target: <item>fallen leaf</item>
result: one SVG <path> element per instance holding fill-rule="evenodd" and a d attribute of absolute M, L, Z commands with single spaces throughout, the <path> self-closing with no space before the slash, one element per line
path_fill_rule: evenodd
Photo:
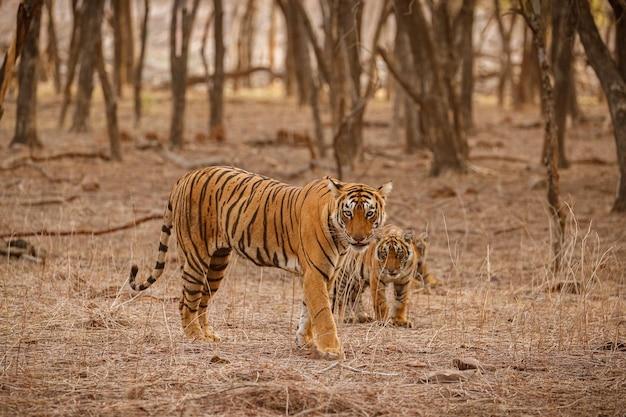
<path fill-rule="evenodd" d="M 84 191 L 89 192 L 93 192 L 99 190 L 100 186 L 99 182 L 93 178 L 89 177 L 87 177 L 82 181 L 81 185 L 81 189 Z"/>
<path fill-rule="evenodd" d="M 430 191 L 429 194 L 431 198 L 446 198 L 455 197 L 457 194 L 457 192 L 449 186 L 445 185 L 441 187 Z"/>
<path fill-rule="evenodd" d="M 471 357 L 462 357 L 460 358 L 455 358 L 453 361 L 453 365 L 457 368 L 462 371 L 469 370 L 492 370 L 496 368 L 493 366 L 483 364 L 475 358 Z"/>
<path fill-rule="evenodd" d="M 428 366 L 426 363 L 418 360 L 414 360 L 416 361 L 409 362 L 405 364 L 405 366 L 413 368 L 423 368 Z"/>
<path fill-rule="evenodd" d="M 210 359 L 210 363 L 219 363 L 226 364 L 230 363 L 230 361 L 226 359 L 222 358 L 217 355 L 215 355 Z"/>

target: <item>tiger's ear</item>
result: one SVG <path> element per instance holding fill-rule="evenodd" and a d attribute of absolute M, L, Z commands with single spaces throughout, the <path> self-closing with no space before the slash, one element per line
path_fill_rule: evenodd
<path fill-rule="evenodd" d="M 425 231 L 419 235 L 420 236 L 414 237 L 414 242 L 416 246 L 422 255 L 422 256 L 425 255 L 427 249 L 428 243 L 428 235 Z"/>
<path fill-rule="evenodd" d="M 383 197 L 384 198 L 385 198 L 389 195 L 393 188 L 393 184 L 392 181 L 388 181 L 388 182 L 379 187 L 378 190 Z"/>
<path fill-rule="evenodd" d="M 408 242 L 414 242 L 415 240 L 415 233 L 414 229 L 408 228 L 410 229 L 405 229 L 403 235 L 403 240 L 404 240 Z"/>
<path fill-rule="evenodd" d="M 343 184 L 342 184 L 335 179 L 334 179 L 329 176 L 325 176 L 324 179 L 326 179 L 328 183 L 327 186 L 333 195 L 333 196 L 338 197 L 343 186 Z"/>

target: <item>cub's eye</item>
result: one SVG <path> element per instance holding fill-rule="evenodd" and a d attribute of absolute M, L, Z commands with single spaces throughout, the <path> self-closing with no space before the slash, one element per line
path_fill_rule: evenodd
<path fill-rule="evenodd" d="M 343 216 L 347 218 L 351 218 L 352 216 L 352 212 L 349 210 L 343 210 Z"/>
<path fill-rule="evenodd" d="M 372 219 L 375 215 L 375 211 L 373 210 L 369 210 L 366 214 L 366 218 L 368 219 Z"/>

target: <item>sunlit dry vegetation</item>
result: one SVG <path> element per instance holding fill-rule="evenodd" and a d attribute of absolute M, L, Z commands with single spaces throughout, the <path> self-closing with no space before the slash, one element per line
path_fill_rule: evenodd
<path fill-rule="evenodd" d="M 618 1 L 509 2 L 349 1 L 348 15 L 333 14 L 337 1 L 256 0 L 196 2 L 172 0 L 68 2 L 43 1 L 35 104 L 35 135 L 20 139 L 21 69 L 16 68 L 3 93 L 0 133 L 0 415 L 405 415 L 514 416 L 540 415 L 621 416 L 626 408 L 626 231 L 624 174 L 624 95 L 604 96 L 603 83 L 624 88 L 624 22 L 614 18 L 624 5 Z M 238 256 L 232 260 L 220 289 L 209 306 L 210 321 L 223 340 L 213 344 L 185 339 L 179 318 L 180 263 L 175 250 L 168 251 L 164 276 L 148 291 L 135 294 L 127 285 L 132 263 L 145 272 L 154 264 L 164 204 L 175 181 L 192 168 L 220 164 L 237 166 L 298 186 L 325 175 L 376 185 L 392 179 L 395 185 L 387 203 L 388 222 L 429 234 L 428 264 L 438 283 L 412 287 L 408 310 L 414 328 L 397 328 L 384 323 L 337 323 L 346 359 L 326 362 L 294 342 L 302 301 L 301 278 L 275 268 L 260 268 Z M 72 13 L 87 13 L 98 2 L 101 36 L 95 36 L 92 69 L 93 87 L 86 117 L 79 111 L 82 59 L 80 53 L 63 124 L 60 120 L 71 61 Z M 553 40 L 559 7 L 571 7 L 573 20 L 569 80 L 550 71 L 542 84 L 533 41 L 532 18 L 544 25 L 548 61 L 555 67 L 566 43 Z M 9 51 L 18 28 L 15 17 L 20 3 L 29 8 L 38 1 L 0 1 L 0 50 Z M 190 28 L 187 63 L 169 64 L 171 13 L 180 13 L 178 40 L 184 44 L 185 27 Z M 586 31 L 593 22 L 612 60 L 589 51 L 598 45 Z M 60 78 L 49 45 L 51 14 L 54 18 Z M 224 61 L 215 58 L 216 32 L 223 25 Z M 354 14 L 362 10 L 359 42 L 353 45 Z M 462 72 L 471 55 L 468 108 Z M 423 11 L 422 16 L 396 14 L 409 3 Z M 464 29 L 470 32 L 469 55 L 462 45 Z M 407 18 L 417 18 L 424 26 L 402 26 Z M 364 307 L 373 309 L 368 292 Z M 16 66 L 23 65 L 25 45 Z M 546 81 L 554 91 L 546 97 Z"/>

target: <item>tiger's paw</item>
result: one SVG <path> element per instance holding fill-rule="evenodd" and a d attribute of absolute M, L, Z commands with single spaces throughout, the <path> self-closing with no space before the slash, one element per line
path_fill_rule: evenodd
<path fill-rule="evenodd" d="M 312 344 L 312 337 L 310 334 L 303 332 L 297 332 L 296 337 L 296 346 L 301 349 L 309 348 Z"/>
<path fill-rule="evenodd" d="M 337 348 L 325 349 L 315 348 L 315 356 L 320 359 L 325 360 L 341 360 L 346 359 L 342 348 Z"/>
<path fill-rule="evenodd" d="M 203 340 L 211 342 L 219 342 L 221 341 L 221 337 L 219 334 L 215 333 L 211 327 L 207 327 L 203 328 Z"/>
<path fill-rule="evenodd" d="M 344 323 L 356 324 L 361 323 L 369 323 L 373 321 L 373 318 L 366 313 L 358 313 L 358 314 L 351 316 L 347 317 L 344 319 Z"/>
<path fill-rule="evenodd" d="M 428 274 L 424 279 L 424 284 L 426 287 L 433 288 L 439 287 L 443 285 L 441 281 L 436 277 L 434 275 Z"/>
<path fill-rule="evenodd" d="M 405 319 L 393 319 L 392 321 L 392 325 L 396 327 L 413 328 L 414 326 L 412 321 Z"/>
<path fill-rule="evenodd" d="M 195 340 L 203 340 L 205 337 L 204 333 L 202 329 L 199 325 L 197 326 L 190 325 L 184 328 L 184 330 L 185 336 L 190 339 Z"/>
<path fill-rule="evenodd" d="M 372 317 L 366 313 L 358 313 L 356 319 L 358 323 L 369 323 L 375 320 Z"/>

